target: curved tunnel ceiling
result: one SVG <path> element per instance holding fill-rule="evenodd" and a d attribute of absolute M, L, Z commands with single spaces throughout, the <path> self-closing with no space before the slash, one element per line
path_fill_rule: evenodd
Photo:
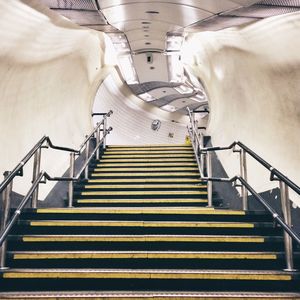
<path fill-rule="evenodd" d="M 214 31 L 249 23 L 265 18 L 300 10 L 300 0 L 265 0 L 261 1 L 253 0 L 137 0 L 40 0 L 48 7 L 79 25 L 93 29 L 106 32 L 111 38 L 119 57 L 121 72 L 123 67 L 123 76 L 134 93 L 142 99 L 165 110 L 186 113 L 186 106 L 195 109 L 201 107 L 207 109 L 207 100 L 200 82 L 198 88 L 194 88 L 188 72 L 182 66 L 180 51 L 185 35 L 192 32 L 205 31 Z M 188 94 L 183 91 L 192 88 Z M 173 88 L 180 86 L 179 91 Z"/>

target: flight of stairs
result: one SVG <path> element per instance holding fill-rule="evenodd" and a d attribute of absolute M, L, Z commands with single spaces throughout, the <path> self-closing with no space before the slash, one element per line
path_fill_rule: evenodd
<path fill-rule="evenodd" d="M 285 272 L 282 232 L 273 222 L 271 216 L 263 212 L 249 212 L 207 207 L 207 193 L 205 183 L 201 182 L 191 145 L 159 145 L 155 146 L 108 146 L 99 161 L 94 161 L 90 168 L 90 179 L 76 185 L 74 208 L 51 208 L 27 209 L 9 237 L 7 264 L 9 268 L 2 272 L 0 280 L 0 298 L 56 299 L 72 297 L 78 299 L 268 299 L 300 299 L 300 278 L 298 272 Z M 295 254 L 295 261 L 299 267 L 299 253 Z"/>

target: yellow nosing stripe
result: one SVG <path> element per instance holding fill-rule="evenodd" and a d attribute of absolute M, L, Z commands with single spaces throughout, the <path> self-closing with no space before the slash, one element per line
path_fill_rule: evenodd
<path fill-rule="evenodd" d="M 277 254 L 253 253 L 212 253 L 190 252 L 83 252 L 35 252 L 31 253 L 18 253 L 13 255 L 14 260 L 23 259 L 90 259 L 217 259 L 226 260 L 230 259 L 247 260 L 277 260 Z"/>
<path fill-rule="evenodd" d="M 101 158 L 100 163 L 113 162 L 117 162 L 115 163 L 122 162 L 128 162 L 126 163 L 133 162 L 143 162 L 148 163 L 161 162 L 161 159 L 157 158 L 147 159 L 149 158 L 137 158 L 133 159 L 129 158 L 121 159 L 116 158 L 112 159 L 108 158 Z M 166 158 L 168 157 L 164 158 L 164 162 L 195 162 L 194 158 Z"/>
<path fill-rule="evenodd" d="M 206 203 L 209 201 L 206 199 L 194 199 L 196 198 L 186 199 L 177 198 L 173 199 L 165 198 L 163 199 L 79 199 L 78 198 L 77 203 L 108 203 L 106 204 L 113 203 L 163 203 Z"/>
<path fill-rule="evenodd" d="M 161 227 L 198 228 L 255 228 L 254 224 L 250 223 L 241 223 L 225 222 L 227 223 L 219 222 L 163 222 L 145 221 L 147 222 L 139 221 L 58 221 L 54 220 L 52 221 L 31 221 L 29 226 L 62 226 L 81 227 L 81 226 L 106 227 Z"/>
<path fill-rule="evenodd" d="M 111 158 L 109 159 L 116 158 L 146 158 L 144 157 L 151 158 L 157 158 L 174 157 L 194 157 L 194 154 L 146 154 L 148 155 L 142 154 L 137 154 L 119 155 L 109 155 L 105 154 L 101 157 L 104 158 Z"/>
<path fill-rule="evenodd" d="M 92 173 L 91 176 L 94 177 L 105 177 L 109 176 L 113 177 L 113 176 L 117 177 L 121 176 L 122 177 L 141 176 L 146 177 L 160 177 L 187 176 L 199 176 L 199 173 L 197 172 L 184 172 L 180 173 L 174 172 L 166 172 L 162 173 L 156 172 L 149 173 L 145 172 L 135 173 L 119 173 L 115 172 L 117 173 Z"/>
<path fill-rule="evenodd" d="M 141 190 L 143 191 L 99 191 L 81 192 L 82 197 L 83 196 L 87 196 L 108 195 L 207 195 L 207 191 L 184 191 L 180 190 L 176 191 L 147 191 Z"/>
<path fill-rule="evenodd" d="M 128 242 L 192 242 L 206 242 L 235 243 L 264 243 L 265 239 L 263 237 L 249 236 L 194 236 L 188 235 L 184 236 L 152 235 L 144 235 L 140 236 L 136 235 L 126 236 L 128 235 L 114 236 L 102 235 L 88 236 L 84 236 L 76 235 L 78 236 L 68 235 L 57 235 L 41 236 L 35 235 L 37 236 L 23 236 L 22 239 L 23 242 Z"/>
<path fill-rule="evenodd" d="M 118 148 L 116 147 L 122 148 L 126 147 L 129 148 L 134 147 L 138 148 L 151 147 L 191 147 L 191 145 L 181 144 L 148 144 L 144 145 L 111 145 L 107 146 L 108 149 L 113 148 Z"/>
<path fill-rule="evenodd" d="M 121 166 L 124 167 L 157 167 L 166 166 L 164 167 L 172 166 L 183 167 L 188 166 L 192 166 L 197 167 L 197 164 L 193 162 L 169 162 L 171 163 L 166 162 L 164 163 L 122 163 Z M 98 169 L 99 168 L 106 167 L 113 167 L 120 166 L 120 164 L 116 163 L 100 163 L 102 164 L 97 164 Z"/>
<path fill-rule="evenodd" d="M 137 151 L 142 150 L 140 151 L 145 151 L 150 150 L 148 151 L 154 150 L 152 151 L 159 150 L 164 151 L 162 150 L 171 151 L 180 150 L 184 151 L 191 150 L 192 152 L 193 148 L 191 147 L 182 147 L 176 146 L 178 147 L 120 147 L 108 148 L 107 147 L 106 152 L 121 151 L 129 150 L 130 151 Z"/>
<path fill-rule="evenodd" d="M 138 172 L 151 171 L 174 171 L 195 171 L 199 169 L 196 167 L 171 167 L 173 168 L 167 167 L 156 167 L 158 168 L 152 167 L 147 168 L 149 167 L 141 168 L 143 167 L 133 168 L 128 167 L 127 169 L 126 167 L 124 168 L 120 167 L 116 168 L 108 168 L 102 167 L 104 168 L 95 168 L 94 171 L 95 172 L 112 171 L 110 172 L 119 171 L 134 171 Z"/>
<path fill-rule="evenodd" d="M 101 214 L 105 213 L 114 214 L 118 213 L 119 214 L 158 214 L 156 213 L 163 214 L 187 214 L 208 215 L 245 215 L 245 211 L 221 210 L 216 210 L 212 208 L 192 208 L 186 207 L 178 209 L 179 208 L 173 208 L 169 207 L 166 209 L 163 207 L 152 208 L 145 207 L 147 208 L 130 208 L 132 209 L 124 208 L 102 208 L 43 208 L 37 209 L 37 213 L 44 214 L 54 213 L 55 214 L 59 213 L 76 214 Z"/>
<path fill-rule="evenodd" d="M 220 280 L 252 280 L 287 281 L 292 280 L 292 276 L 288 274 L 278 273 L 278 274 L 270 272 L 269 273 L 257 272 L 237 272 L 197 271 L 190 271 L 162 270 L 157 271 L 153 270 L 101 270 L 97 271 L 93 270 L 67 271 L 62 269 L 62 270 L 26 271 L 21 272 L 12 270 L 6 271 L 3 275 L 4 278 L 78 278 L 89 279 L 93 278 L 104 279 L 167 279 L 187 279 Z"/>
<path fill-rule="evenodd" d="M 193 154 L 193 150 L 192 149 L 182 150 L 174 150 L 170 149 L 170 150 L 161 151 L 157 150 L 151 151 L 152 150 L 147 151 L 139 150 L 132 150 L 120 151 L 122 150 L 116 151 L 118 150 L 110 151 L 106 151 L 105 150 L 104 155 L 111 155 L 128 154 L 128 155 L 133 154 Z"/>
<path fill-rule="evenodd" d="M 88 180 L 88 183 L 122 183 L 126 182 L 131 183 L 148 183 L 159 182 L 166 183 L 168 182 L 173 183 L 192 182 L 201 184 L 200 187 L 207 187 L 207 185 L 203 183 L 201 183 L 201 180 L 193 178 L 152 178 L 148 179 L 138 178 L 133 178 L 129 179 L 94 179 Z"/>
<path fill-rule="evenodd" d="M 145 185 L 141 184 L 119 184 L 111 185 L 107 184 L 104 184 L 100 185 L 85 185 L 84 188 L 87 189 L 145 189 L 150 188 L 157 189 L 161 188 L 166 189 L 174 189 L 172 188 L 179 189 L 181 188 L 186 189 L 199 189 L 204 188 L 204 186 L 192 184 L 149 184 Z"/>

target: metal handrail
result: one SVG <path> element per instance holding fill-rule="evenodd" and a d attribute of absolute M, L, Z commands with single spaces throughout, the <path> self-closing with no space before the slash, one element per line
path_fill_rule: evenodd
<path fill-rule="evenodd" d="M 0 193 L 3 192 L 3 201 L 2 231 L 0 234 L 0 269 L 5 268 L 6 242 L 6 238 L 11 229 L 18 219 L 23 209 L 31 198 L 31 207 L 36 208 L 37 206 L 39 183 L 46 183 L 47 180 L 52 181 L 69 181 L 68 206 L 72 208 L 73 200 L 73 185 L 81 176 L 85 170 L 85 178 L 88 178 L 88 166 L 90 162 L 94 157 L 99 158 L 101 145 L 105 150 L 106 141 L 106 137 L 112 129 L 112 127 L 106 128 L 106 119 L 114 112 L 110 111 L 103 116 L 103 120 L 97 124 L 91 133 L 87 135 L 84 141 L 77 150 L 70 148 L 53 145 L 51 139 L 47 136 L 43 136 L 38 142 L 26 155 L 16 167 L 10 172 L 5 172 L 5 178 L 0 185 Z M 46 171 L 40 171 L 41 151 L 42 148 L 51 148 L 57 150 L 70 152 L 70 162 L 69 177 L 51 177 Z M 32 186 L 27 194 L 26 194 L 10 219 L 9 220 L 10 200 L 12 189 L 13 179 L 17 176 L 23 176 L 23 168 L 34 155 Z M 85 162 L 75 176 L 75 155 L 79 155 L 83 153 L 85 150 Z M 95 136 L 96 140 L 96 145 L 92 152 L 89 151 L 90 141 Z M 100 132 L 102 132 L 102 138 L 100 138 Z"/>
<path fill-rule="evenodd" d="M 270 176 L 271 181 L 275 180 L 274 176 L 276 176 L 279 180 L 284 182 L 285 183 L 298 194 L 300 195 L 300 187 L 281 172 L 275 168 L 269 163 L 252 150 L 241 142 L 240 141 L 236 141 L 227 147 L 212 147 L 204 148 L 200 151 L 206 152 L 204 151 L 217 151 L 228 150 L 232 149 L 236 146 L 238 146 L 242 149 L 268 170 L 271 172 L 271 178 Z"/>
<path fill-rule="evenodd" d="M 241 194 L 243 202 L 243 209 L 248 211 L 248 192 L 250 192 L 254 198 L 260 202 L 267 211 L 271 213 L 274 219 L 283 229 L 286 263 L 287 266 L 286 271 L 294 271 L 293 256 L 293 249 L 292 240 L 295 240 L 300 245 L 300 236 L 291 228 L 292 224 L 291 215 L 291 206 L 288 193 L 288 188 L 290 188 L 300 195 L 300 187 L 281 172 L 275 168 L 251 149 L 239 141 L 234 142 L 230 145 L 226 147 L 203 147 L 198 138 L 198 127 L 192 111 L 187 107 L 191 125 L 187 127 L 191 138 L 195 155 L 199 169 L 203 169 L 204 174 L 204 166 L 199 166 L 200 158 L 205 154 L 206 172 L 206 177 L 201 177 L 202 180 L 207 182 L 208 190 L 208 199 L 209 206 L 212 205 L 212 182 L 234 182 L 239 181 L 241 185 L 236 185 L 242 188 Z M 276 211 L 250 186 L 247 180 L 247 171 L 246 154 L 248 154 L 252 157 L 270 172 L 270 181 L 277 180 L 280 182 L 281 203 L 283 216 L 283 220 Z M 216 151 L 231 150 L 240 153 L 240 176 L 236 176 L 230 179 L 228 178 L 217 178 L 213 177 L 211 168 L 212 164 L 211 159 L 211 152 Z M 237 145 L 240 149 L 236 149 Z"/>
<path fill-rule="evenodd" d="M 92 131 L 86 138 L 82 144 L 80 146 L 78 150 L 66 147 L 58 146 L 54 145 L 51 140 L 49 136 L 43 136 L 18 164 L 0 184 L 0 194 L 6 188 L 13 179 L 21 173 L 22 175 L 22 172 L 23 168 L 36 152 L 43 147 L 44 144 L 47 144 L 44 146 L 45 148 L 49 147 L 53 149 L 68 152 L 74 153 L 78 155 L 80 155 L 83 148 L 87 143 L 94 135 L 95 133 L 98 129 L 104 123 L 104 119 L 99 123 L 97 123 L 97 125 Z M 104 118 L 109 117 L 113 112 L 111 109 L 108 113 L 104 114 Z"/>
<path fill-rule="evenodd" d="M 215 177 L 207 178 L 203 178 L 203 180 L 208 181 L 221 182 L 225 182 L 229 183 L 238 181 L 247 188 L 247 189 L 253 196 L 255 198 L 261 203 L 268 212 L 272 214 L 272 216 L 282 227 L 300 246 L 300 236 L 282 219 L 277 212 L 277 211 L 270 206 L 265 199 L 258 194 L 251 185 L 240 176 L 235 176 L 231 178 L 213 178 Z"/>

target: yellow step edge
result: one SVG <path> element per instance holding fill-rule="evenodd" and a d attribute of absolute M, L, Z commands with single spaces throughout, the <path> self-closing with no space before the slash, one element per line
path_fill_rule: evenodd
<path fill-rule="evenodd" d="M 118 252 L 94 252 L 75 252 L 44 252 L 22 253 L 17 253 L 13 254 L 13 259 L 18 260 L 29 259 L 98 259 L 219 259 L 226 260 L 230 259 L 247 260 L 277 260 L 277 254 L 263 253 L 237 253 L 229 252 L 215 253 L 188 252 L 136 252 L 124 252 L 126 251 Z"/>
<path fill-rule="evenodd" d="M 128 147 L 130 148 L 133 147 L 141 148 L 146 147 L 191 147 L 191 145 L 183 144 L 147 144 L 143 145 L 108 145 L 107 148 L 112 148 L 121 147 L 119 148 Z"/>
<path fill-rule="evenodd" d="M 216 242 L 225 243 L 264 243 L 265 241 L 264 237 L 250 236 L 201 236 L 183 235 L 179 236 L 171 235 L 173 236 L 163 235 L 117 235 L 113 236 L 105 235 L 75 235 L 77 236 L 69 235 L 33 235 L 31 236 L 23 236 L 22 239 L 23 242 L 128 242 L 126 243 L 133 242 L 205 242 L 212 243 Z"/>
<path fill-rule="evenodd" d="M 93 173 L 92 172 L 91 177 L 109 177 L 107 176 L 114 177 L 112 176 L 119 177 L 119 176 L 126 177 L 136 176 L 151 177 L 164 177 L 183 176 L 200 176 L 199 173 L 200 172 L 183 172 L 179 173 L 175 172 L 166 172 L 162 173 L 156 172 L 149 173 L 145 172 L 141 172 L 133 174 L 131 173 L 116 173 L 118 172 L 112 173 L 103 173 L 99 172 L 101 173 Z"/>
<path fill-rule="evenodd" d="M 29 226 L 54 226 L 61 227 L 59 226 L 74 227 L 88 226 L 93 227 L 148 227 L 152 228 L 159 227 L 175 227 L 182 228 L 180 227 L 189 228 L 253 228 L 256 226 L 251 223 L 223 222 L 171 222 L 173 221 L 166 222 L 160 221 L 162 222 L 146 221 L 147 222 L 140 221 L 62 221 L 54 220 L 52 221 L 31 221 Z"/>
<path fill-rule="evenodd" d="M 184 199 L 179 198 L 171 199 L 166 198 L 164 199 L 79 199 L 75 202 L 80 203 L 107 203 L 105 204 L 114 203 L 142 203 L 140 204 L 147 203 L 206 203 L 209 201 L 206 199 L 197 199 L 193 198 L 189 199 Z"/>
<path fill-rule="evenodd" d="M 106 151 L 105 150 L 104 155 L 112 155 L 110 156 L 124 154 L 128 155 L 135 154 L 174 154 L 193 154 L 193 150 L 173 150 L 169 149 L 171 150 L 159 151 L 161 150 L 149 150 L 145 151 L 141 150 L 137 150 L 115 151 Z"/>
<path fill-rule="evenodd" d="M 37 213 L 42 214 L 47 214 L 51 213 L 58 214 L 56 213 L 79 214 L 101 214 L 106 213 L 112 214 L 116 213 L 121 214 L 158 214 L 156 213 L 165 214 L 186 214 L 209 215 L 243 215 L 247 214 L 243 211 L 233 210 L 218 210 L 211 208 L 191 208 L 187 207 L 181 208 L 170 208 L 169 206 L 166 210 L 164 207 L 150 207 L 139 208 L 141 207 L 133 208 L 111 208 L 104 207 L 100 208 L 43 208 L 37 209 Z"/>
<path fill-rule="evenodd" d="M 146 184 L 148 185 L 140 184 L 118 184 L 112 185 L 106 184 L 102 184 L 100 185 L 85 185 L 84 188 L 87 189 L 119 189 L 123 188 L 127 189 L 131 188 L 132 189 L 145 189 L 149 188 L 158 189 L 160 188 L 165 189 L 171 189 L 175 188 L 177 189 L 181 188 L 190 189 L 202 189 L 206 187 L 204 186 L 189 184 Z"/>
<path fill-rule="evenodd" d="M 138 158 L 134 159 L 126 158 L 117 159 L 119 158 L 114 159 L 106 158 L 102 158 L 98 161 L 101 163 L 112 162 L 118 163 L 119 162 L 144 162 L 148 163 L 155 162 L 161 162 L 162 160 L 158 158 L 154 158 L 150 159 L 146 158 Z M 164 161 L 167 162 L 195 162 L 194 158 L 164 158 Z"/>
<path fill-rule="evenodd" d="M 119 151 L 155 151 L 159 150 L 164 151 L 174 151 L 178 150 L 185 151 L 193 151 L 193 148 L 191 147 L 168 147 L 164 146 L 166 147 L 122 147 L 106 148 L 107 153 L 108 152 Z"/>
<path fill-rule="evenodd" d="M 103 163 L 95 165 L 99 168 L 100 167 L 120 167 L 120 165 L 123 167 L 162 167 L 160 166 L 170 167 L 168 166 L 174 167 L 178 166 L 178 167 L 182 166 L 182 167 L 186 166 L 190 166 L 197 167 L 197 164 L 193 162 L 189 163 L 184 163 L 186 162 L 180 163 L 170 163 L 167 162 L 163 163 L 146 163 L 148 164 L 142 163 L 124 163 L 120 164 L 116 163 Z"/>
<path fill-rule="evenodd" d="M 199 169 L 196 167 L 156 167 L 158 168 L 152 167 L 144 167 L 146 168 L 139 167 L 133 168 L 135 167 L 129 168 L 130 167 L 126 168 L 119 167 L 109 168 L 102 167 L 98 168 L 95 168 L 93 172 L 99 172 L 108 171 L 112 172 L 119 171 L 133 171 L 137 172 L 154 171 L 159 171 L 157 172 L 164 171 L 195 171 Z"/>
<path fill-rule="evenodd" d="M 153 158 L 178 157 L 194 157 L 194 154 L 155 154 L 157 155 L 151 154 L 144 155 L 140 154 L 136 154 L 120 155 L 109 155 L 105 154 L 101 157 L 104 158 L 141 158 L 145 158 L 145 157 L 149 158 Z"/>
<path fill-rule="evenodd" d="M 97 191 L 81 192 L 80 195 L 84 196 L 88 196 L 117 195 L 207 195 L 207 191 L 184 191 L 180 190 L 172 191 L 147 191 L 141 190 L 143 191 Z"/>
<path fill-rule="evenodd" d="M 172 280 L 180 279 L 225 280 L 252 280 L 259 281 L 257 280 L 282 281 L 292 281 L 292 276 L 288 274 L 272 272 L 247 272 L 237 271 L 233 272 L 223 271 L 210 271 L 184 270 L 186 271 L 178 270 L 130 270 L 90 270 L 92 269 L 74 271 L 61 269 L 62 270 L 56 270 L 46 269 L 42 271 L 38 270 L 28 271 L 24 270 L 10 270 L 3 273 L 3 278 L 79 278 L 90 279 L 94 278 L 101 279 L 149 279 L 147 280 L 156 279 L 174 279 Z"/>
<path fill-rule="evenodd" d="M 134 178 L 130 179 L 92 179 L 88 180 L 88 183 L 122 183 L 126 182 L 131 183 L 147 183 L 160 182 L 164 183 L 168 182 L 172 183 L 176 182 L 175 183 L 181 182 L 179 183 L 186 182 L 192 182 L 202 184 L 199 186 L 203 187 L 207 187 L 208 186 L 203 183 L 201 183 L 201 180 L 193 178 L 189 179 L 190 178 L 161 178 L 151 179 L 137 178 Z"/>

